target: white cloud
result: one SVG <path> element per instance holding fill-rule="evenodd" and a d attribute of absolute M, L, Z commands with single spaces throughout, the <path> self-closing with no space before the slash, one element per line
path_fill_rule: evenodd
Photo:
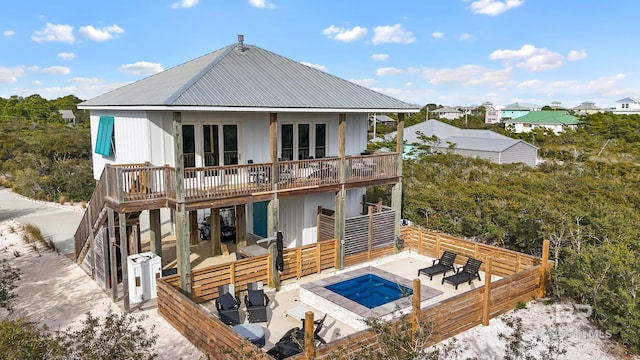
<path fill-rule="evenodd" d="M 583 49 L 579 51 L 573 50 L 571 50 L 568 55 L 567 58 L 569 61 L 575 61 L 583 59 L 587 57 L 587 54 L 585 50 Z"/>
<path fill-rule="evenodd" d="M 77 56 L 73 53 L 57 53 L 58 57 L 65 60 L 71 60 L 75 58 Z"/>
<path fill-rule="evenodd" d="M 402 29 L 400 23 L 392 26 L 379 26 L 374 28 L 374 36 L 372 40 L 373 44 L 388 43 L 400 43 L 407 44 L 415 42 L 416 38 L 414 37 L 413 33 L 406 31 Z"/>
<path fill-rule="evenodd" d="M 463 33 L 459 36 L 459 40 L 463 41 L 468 40 L 470 39 L 471 35 L 467 33 Z"/>
<path fill-rule="evenodd" d="M 22 77 L 24 74 L 24 68 L 22 67 L 15 67 L 11 68 L 5 67 L 0 66 L 0 84 L 3 83 L 13 83 L 17 82 L 18 78 Z"/>
<path fill-rule="evenodd" d="M 351 29 L 347 29 L 338 27 L 331 25 L 331 26 L 323 30 L 322 33 L 332 39 L 343 42 L 351 42 L 356 41 L 364 37 L 368 34 L 368 29 L 357 26 Z"/>
<path fill-rule="evenodd" d="M 550 51 L 545 48 L 538 48 L 529 44 L 525 44 L 518 50 L 496 50 L 490 55 L 490 59 L 494 60 L 503 59 L 507 65 L 515 62 L 517 67 L 533 71 L 549 70 L 561 67 L 563 64 L 561 55 L 555 52 Z"/>
<path fill-rule="evenodd" d="M 276 5 L 272 3 L 268 2 L 264 0 L 249 0 L 250 5 L 257 8 L 266 8 L 275 9 L 276 7 Z"/>
<path fill-rule="evenodd" d="M 430 83 L 436 85 L 460 85 L 464 86 L 483 85 L 501 86 L 514 84 L 516 82 L 510 78 L 513 68 L 509 67 L 501 70 L 494 70 L 478 65 L 466 65 L 456 68 L 433 69 L 427 68 L 422 71 L 422 76 L 430 81 Z"/>
<path fill-rule="evenodd" d="M 50 66 L 52 67 L 43 68 L 40 72 L 47 74 L 58 75 L 67 75 L 71 73 L 70 68 L 62 66 Z"/>
<path fill-rule="evenodd" d="M 470 6 L 474 14 L 484 14 L 494 16 L 502 13 L 513 8 L 519 7 L 526 2 L 523 0 L 478 0 L 472 2 Z"/>
<path fill-rule="evenodd" d="M 45 28 L 35 31 L 31 38 L 33 41 L 41 43 L 46 42 L 61 42 L 74 43 L 75 39 L 73 32 L 73 26 L 67 25 L 58 24 L 54 24 L 47 22 Z"/>
<path fill-rule="evenodd" d="M 144 61 L 140 61 L 132 64 L 126 64 L 121 66 L 120 70 L 126 73 L 136 75 L 150 75 L 158 73 L 164 70 L 162 65 L 158 63 L 153 63 Z"/>
<path fill-rule="evenodd" d="M 621 96 L 629 93 L 630 89 L 625 89 L 621 86 L 620 82 L 628 77 L 629 74 L 620 73 L 612 75 L 600 77 L 584 82 L 573 80 L 562 80 L 549 82 L 536 79 L 524 81 L 518 84 L 516 88 L 525 89 L 532 92 L 542 94 L 552 94 L 552 96 L 561 93 L 571 94 L 573 96 L 582 96 L 586 97 L 606 95 L 607 96 Z"/>
<path fill-rule="evenodd" d="M 376 70 L 376 75 L 381 76 L 391 76 L 402 75 L 407 74 L 405 70 L 392 67 L 387 67 L 383 68 L 380 68 Z"/>
<path fill-rule="evenodd" d="M 322 65 L 314 64 L 307 62 L 300 62 L 305 65 L 319 70 L 327 72 L 326 71 L 326 66 Z"/>
<path fill-rule="evenodd" d="M 6 30 L 4 31 L 3 32 L 3 36 L 10 37 L 15 35 L 15 31 L 11 30 Z"/>
<path fill-rule="evenodd" d="M 432 35 L 432 37 L 437 38 L 443 38 L 444 36 L 445 35 L 441 32 L 433 32 Z"/>
<path fill-rule="evenodd" d="M 389 58 L 390 56 L 387 54 L 372 54 L 371 57 L 373 60 L 378 61 L 383 61 Z"/>
<path fill-rule="evenodd" d="M 112 39 L 115 37 L 117 37 L 125 32 L 122 28 L 114 24 L 114 25 L 106 27 L 99 28 L 95 28 L 91 25 L 80 27 L 79 31 L 81 35 L 91 40 L 99 42 Z"/>
<path fill-rule="evenodd" d="M 175 9 L 178 8 L 189 8 L 193 7 L 198 4 L 198 0 L 181 0 L 181 1 L 173 3 L 171 7 Z"/>

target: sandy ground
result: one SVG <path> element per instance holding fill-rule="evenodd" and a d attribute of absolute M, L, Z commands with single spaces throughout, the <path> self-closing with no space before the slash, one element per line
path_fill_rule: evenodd
<path fill-rule="evenodd" d="M 103 316 L 110 310 L 116 312 L 122 311 L 103 290 L 99 288 L 83 270 L 66 256 L 42 249 L 35 252 L 32 246 L 22 242 L 20 235 L 12 230 L 20 227 L 13 219 L 0 223 L 0 260 L 8 259 L 12 266 L 18 267 L 23 274 L 17 289 L 18 299 L 11 314 L 0 310 L 0 319 L 6 316 L 23 316 L 55 329 L 75 329 L 85 317 L 90 310 L 93 316 Z M 538 357 L 541 350 L 552 341 L 557 340 L 560 347 L 567 350 L 566 354 L 560 355 L 557 359 L 640 359 L 627 355 L 612 342 L 607 334 L 594 329 L 586 318 L 579 316 L 577 312 L 567 312 L 567 304 L 544 305 L 541 301 L 527 303 L 527 308 L 510 312 L 505 315 L 522 317 L 526 338 L 538 346 L 532 352 Z M 471 357 L 482 359 L 503 359 L 505 342 L 499 339 L 499 334 L 510 332 L 502 320 L 493 318 L 489 326 L 477 326 L 455 337 L 460 349 L 459 354 L 451 359 L 464 359 Z M 135 310 L 133 314 L 143 314 L 147 315 L 144 326 L 159 335 L 154 351 L 158 354 L 158 359 L 205 359 L 204 355 L 162 318 L 154 307 L 146 310 Z M 558 328 L 558 334 L 550 339 L 547 330 Z"/>

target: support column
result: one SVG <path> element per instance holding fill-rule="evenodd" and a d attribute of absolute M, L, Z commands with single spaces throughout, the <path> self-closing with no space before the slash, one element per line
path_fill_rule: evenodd
<path fill-rule="evenodd" d="M 113 302 L 117 302 L 118 296 L 118 292 L 117 288 L 118 282 L 117 259 L 117 250 L 115 232 L 115 223 L 114 210 L 110 209 L 107 210 L 108 218 L 109 247 L 110 269 L 110 284 L 112 292 L 112 298 Z"/>
<path fill-rule="evenodd" d="M 212 247 L 212 255 L 215 256 L 222 255 L 221 244 L 221 230 L 220 208 L 211 208 L 210 211 L 209 223 L 210 231 L 210 239 Z"/>
<path fill-rule="evenodd" d="M 176 202 L 175 220 L 176 222 L 176 247 L 177 269 L 180 279 L 180 288 L 185 295 L 191 297 L 191 280 L 190 271 L 191 273 L 189 234 L 188 228 L 187 213 L 185 206 L 184 177 L 183 144 L 181 112 L 173 112 L 173 119 L 174 147 L 175 170 Z"/>
<path fill-rule="evenodd" d="M 123 301 L 124 311 L 129 314 L 130 310 L 129 296 L 128 281 L 128 254 L 127 233 L 126 214 L 120 213 L 118 215 L 120 239 L 121 261 L 122 276 L 123 290 Z"/>
<path fill-rule="evenodd" d="M 161 218 L 161 214 L 160 209 L 149 210 L 150 237 L 150 251 L 155 254 L 161 257 L 161 261 L 165 259 L 162 259 L 162 239 Z"/>
<path fill-rule="evenodd" d="M 247 246 L 247 232 L 246 209 L 246 204 L 240 204 L 235 206 L 235 214 L 236 236 L 237 249 L 243 248 Z"/>
<path fill-rule="evenodd" d="M 403 135 L 404 127 L 404 113 L 398 113 L 397 132 L 397 136 L 396 151 L 398 152 L 397 171 L 399 179 L 397 183 L 393 185 L 392 192 L 392 207 L 395 212 L 394 231 L 396 240 L 400 237 L 400 233 L 402 210 L 402 169 L 404 145 Z"/>
<path fill-rule="evenodd" d="M 274 192 L 274 198 L 270 200 L 267 206 L 267 237 L 275 236 L 276 232 L 280 229 L 279 220 L 279 200 L 277 195 L 279 178 L 279 167 L 277 153 L 277 144 L 278 128 L 277 113 L 270 113 L 269 133 L 270 151 L 270 160 L 272 164 L 271 174 L 272 184 L 272 189 Z"/>
<path fill-rule="evenodd" d="M 344 269 L 345 245 L 345 226 L 346 216 L 345 212 L 346 192 L 344 185 L 346 178 L 345 138 L 346 132 L 346 114 L 342 113 L 339 116 L 339 126 L 338 153 L 339 159 L 338 174 L 341 185 L 341 189 L 336 193 L 335 200 L 335 236 L 337 240 L 338 248 L 338 269 Z"/>
<path fill-rule="evenodd" d="M 198 230 L 197 211 L 190 211 L 188 212 L 189 220 L 189 239 L 190 245 L 198 245 L 199 240 L 198 237 Z"/>

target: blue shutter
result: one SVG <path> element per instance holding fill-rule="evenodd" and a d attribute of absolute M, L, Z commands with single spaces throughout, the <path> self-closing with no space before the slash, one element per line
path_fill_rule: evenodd
<path fill-rule="evenodd" d="M 111 156 L 112 152 L 111 139 L 112 139 L 114 124 L 114 116 L 101 116 L 100 118 L 97 136 L 96 140 L 95 153 L 100 154 L 104 156 Z"/>

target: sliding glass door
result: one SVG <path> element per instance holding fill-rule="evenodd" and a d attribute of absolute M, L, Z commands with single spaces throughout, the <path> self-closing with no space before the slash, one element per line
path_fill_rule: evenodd
<path fill-rule="evenodd" d="M 238 136 L 237 125 L 210 125 L 208 124 L 203 126 L 204 165 L 205 166 L 233 165 L 238 164 Z"/>

